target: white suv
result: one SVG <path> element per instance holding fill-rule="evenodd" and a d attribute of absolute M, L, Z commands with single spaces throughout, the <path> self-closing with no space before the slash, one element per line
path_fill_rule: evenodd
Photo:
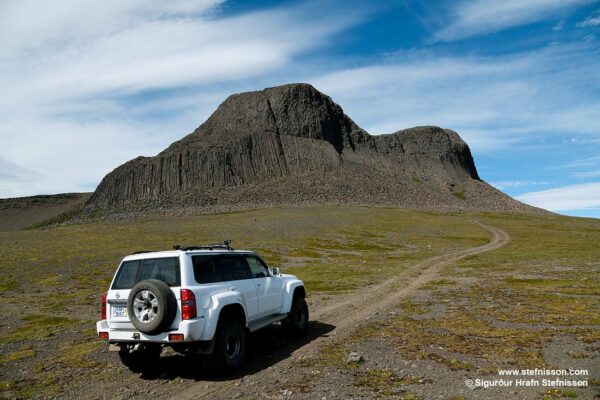
<path fill-rule="evenodd" d="M 102 302 L 102 320 L 97 322 L 98 337 L 109 342 L 111 351 L 118 351 L 122 362 L 132 370 L 139 371 L 158 359 L 163 346 L 170 346 L 179 352 L 187 354 L 213 354 L 214 365 L 224 370 L 235 370 L 242 366 L 246 352 L 247 334 L 280 320 L 294 332 L 302 334 L 307 332 L 309 315 L 303 282 L 293 275 L 280 274 L 278 268 L 269 269 L 266 264 L 256 253 L 249 251 L 233 250 L 227 240 L 224 245 L 181 247 L 176 245 L 174 251 L 139 252 L 124 258 L 116 272 L 108 292 L 104 294 Z"/>

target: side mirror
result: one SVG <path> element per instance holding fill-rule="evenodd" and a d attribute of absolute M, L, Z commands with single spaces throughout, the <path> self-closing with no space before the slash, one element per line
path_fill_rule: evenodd
<path fill-rule="evenodd" d="M 280 269 L 277 267 L 273 267 L 271 271 L 272 272 L 272 276 L 276 276 L 280 275 Z"/>

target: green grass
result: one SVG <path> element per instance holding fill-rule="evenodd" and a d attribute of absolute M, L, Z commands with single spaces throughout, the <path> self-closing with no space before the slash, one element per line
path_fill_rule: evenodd
<path fill-rule="evenodd" d="M 26 358 L 32 357 L 36 354 L 35 350 L 28 346 L 16 351 L 1 355 L 0 356 L 0 365 L 9 362 L 17 361 Z"/>
<path fill-rule="evenodd" d="M 452 194 L 456 197 L 462 200 L 466 200 L 466 192 L 464 189 L 463 191 L 457 192 L 453 192 Z"/>
<path fill-rule="evenodd" d="M 404 303 L 404 312 L 385 323 L 358 332 L 353 340 L 357 342 L 371 335 L 392 342 L 395 350 L 408 359 L 427 358 L 455 370 L 479 370 L 479 365 L 462 361 L 461 354 L 473 355 L 507 364 L 519 363 L 528 367 L 546 364 L 539 349 L 555 334 L 567 334 L 589 343 L 599 339 L 597 297 L 600 291 L 598 275 L 598 244 L 600 240 L 600 223 L 596 220 L 546 216 L 526 216 L 509 214 L 412 212 L 394 209 L 351 207 L 315 207 L 311 208 L 270 209 L 189 217 L 160 217 L 130 221 L 118 221 L 56 226 L 0 233 L 0 305 L 8 310 L 24 310 L 23 305 L 36 305 L 36 314 L 30 315 L 31 309 L 11 314 L 14 324 L 0 336 L 0 346 L 11 346 L 11 352 L 2 353 L 4 369 L 17 362 L 44 364 L 39 355 L 26 347 L 45 337 L 56 346 L 50 362 L 81 370 L 90 370 L 93 364 L 89 355 L 98 349 L 91 333 L 67 349 L 52 335 L 71 330 L 85 331 L 93 329 L 93 320 L 98 318 L 101 294 L 105 291 L 121 258 L 137 250 L 169 249 L 174 244 L 201 244 L 233 239 L 233 247 L 257 250 L 271 266 L 280 266 L 284 273 L 293 273 L 305 281 L 309 295 L 318 294 L 325 299 L 386 280 L 420 260 L 454 250 L 481 245 L 488 241 L 488 234 L 469 220 L 476 219 L 505 230 L 512 235 L 512 242 L 504 248 L 465 259 L 446 269 L 446 275 L 429 283 L 425 289 L 435 292 L 432 300 L 424 303 Z M 352 370 L 354 382 L 369 388 L 369 381 L 385 380 L 387 372 L 378 370 L 366 376 L 345 363 L 348 348 L 326 348 L 321 355 L 327 367 Z M 23 384 L 7 383 L 8 390 L 23 395 L 37 388 L 51 394 L 60 389 L 60 379 L 40 369 L 34 379 Z M 429 311 L 434 304 L 444 304 L 444 314 L 435 318 L 414 318 Z M 550 324 L 556 331 L 535 328 L 524 330 L 510 323 Z M 448 349 L 450 354 L 441 355 L 429 350 L 430 343 Z M 461 306 L 442 302 L 446 298 L 461 299 Z M 465 286 L 460 283 L 461 277 L 476 281 Z M 498 305 L 489 309 L 483 307 L 490 301 Z M 480 319 L 482 312 L 493 320 Z"/>
<path fill-rule="evenodd" d="M 423 383 L 423 380 L 411 375 L 400 376 L 391 369 L 371 368 L 372 369 L 357 371 L 354 375 L 354 385 L 356 386 L 365 387 L 388 396 L 392 394 L 392 390 L 394 387 L 398 387 Z"/>
<path fill-rule="evenodd" d="M 17 282 L 13 279 L 2 277 L 0 281 L 0 294 L 4 292 L 11 291 L 17 288 L 18 286 Z"/>
<path fill-rule="evenodd" d="M 438 288 L 438 287 L 451 285 L 451 284 L 455 283 L 451 280 L 447 279 L 439 279 L 429 282 L 425 287 L 425 288 L 430 289 Z"/>
<path fill-rule="evenodd" d="M 61 346 L 61 350 L 58 356 L 44 362 L 44 368 L 49 364 L 59 364 L 66 367 L 75 368 L 92 368 L 97 365 L 97 363 L 89 359 L 88 355 L 102 347 L 105 344 L 97 340 L 87 341 L 77 343 L 71 343 Z"/>
<path fill-rule="evenodd" d="M 486 233 L 460 215 L 411 212 L 393 209 L 352 207 L 316 207 L 310 208 L 271 209 L 187 217 L 160 217 L 127 221 L 110 221 L 68 225 L 46 226 L 36 229 L 0 233 L 0 306 L 22 312 L 13 314 L 11 328 L 0 336 L 0 346 L 36 344 L 41 338 L 51 351 L 42 361 L 39 355 L 29 352 L 15 353 L 4 358 L 4 365 L 8 368 L 17 361 L 31 363 L 37 373 L 29 380 L 9 385 L 12 394 L 24 397 L 39 390 L 49 396 L 60 391 L 62 383 L 44 366 L 57 364 L 85 372 L 94 364 L 86 354 L 95 350 L 97 345 L 92 334 L 72 347 L 63 347 L 61 332 L 93 330 L 93 321 L 99 317 L 101 295 L 106 290 L 118 264 L 124 256 L 138 250 L 168 250 L 175 244 L 199 244 L 220 242 L 225 239 L 232 239 L 234 248 L 257 250 L 271 266 L 280 266 L 284 273 L 294 273 L 305 281 L 309 295 L 316 294 L 326 297 L 383 281 L 403 270 L 414 262 L 440 253 L 484 243 L 487 239 Z"/>
<path fill-rule="evenodd" d="M 579 218 L 515 216 L 502 219 L 495 216 L 487 218 L 487 222 L 504 229 L 512 236 L 511 244 L 494 252 L 481 254 L 462 261 L 450 273 L 457 275 L 481 277 L 482 282 L 470 295 L 474 301 L 490 296 L 502 307 L 489 313 L 498 319 L 506 322 L 545 323 L 564 329 L 576 330 L 585 336 L 596 335 L 600 326 L 600 313 L 597 306 L 597 297 L 600 293 L 600 277 L 598 273 L 598 243 L 600 243 L 600 223 L 596 220 Z M 577 328 L 584 325 L 596 326 L 596 334 L 587 328 Z"/>
<path fill-rule="evenodd" d="M 83 210 L 82 206 L 78 206 L 78 207 L 60 214 L 56 216 L 36 224 L 28 229 L 33 229 L 40 228 L 52 225 L 65 223 L 81 215 Z"/>
<path fill-rule="evenodd" d="M 358 368 L 359 363 L 347 363 L 347 357 L 350 352 L 347 346 L 326 346 L 320 349 L 320 354 L 321 358 L 320 359 L 321 364 L 327 366 L 332 366 L 338 368 L 350 370 Z"/>
<path fill-rule="evenodd" d="M 566 389 L 548 389 L 544 394 L 543 400 L 547 400 L 558 399 L 563 399 L 578 398 L 578 394 L 574 390 Z"/>
<path fill-rule="evenodd" d="M 170 249 L 173 244 L 195 244 L 219 242 L 226 238 L 232 238 L 234 247 L 257 250 L 270 265 L 283 267 L 284 272 L 292 272 L 311 283 L 307 288 L 320 292 L 336 292 L 353 289 L 357 286 L 384 279 L 397 272 L 410 262 L 453 249 L 484 243 L 487 234 L 460 216 L 420 213 L 388 209 L 322 207 L 324 208 L 273 209 L 192 217 L 164 217 L 134 221 L 100 222 L 88 224 L 62 226 L 13 232 L 0 232 L 0 252 L 3 262 L 0 266 L 0 275 L 8 276 L 0 286 L 0 291 L 28 291 L 35 301 L 36 289 L 42 298 L 52 286 L 60 286 L 64 293 L 73 292 L 84 301 L 89 301 L 89 292 L 78 295 L 82 289 L 100 294 L 105 290 L 121 258 L 137 250 Z M 0 299 L 0 302 L 21 302 L 20 293 Z M 71 296 L 65 296 L 58 308 L 76 300 Z"/>
<path fill-rule="evenodd" d="M 0 344 L 12 343 L 20 341 L 37 339 L 52 336 L 68 328 L 81 324 L 83 321 L 77 319 L 73 319 L 49 315 L 41 315 L 35 314 L 22 317 L 23 325 L 10 331 L 6 334 L 0 337 Z"/>
<path fill-rule="evenodd" d="M 596 220 L 550 216 L 537 216 L 480 214 L 470 215 L 488 224 L 502 228 L 511 235 L 511 242 L 503 248 L 464 259 L 446 269 L 443 276 L 425 285 L 424 289 L 433 292 L 430 300 L 408 301 L 402 304 L 402 313 L 370 324 L 353 333 L 348 340 L 358 349 L 362 341 L 376 338 L 390 344 L 401 359 L 434 361 L 450 370 L 463 370 L 480 375 L 495 374 L 497 368 L 518 366 L 556 368 L 545 359 L 543 349 L 557 335 L 591 345 L 600 339 L 600 310 L 597 305 L 600 286 L 598 247 L 600 240 L 600 222 Z M 363 375 L 359 379 L 363 387 L 380 387 L 381 376 Z M 547 391 L 545 398 L 576 398 L 577 391 Z M 567 355 L 575 360 L 594 356 L 571 352 Z M 422 317 L 435 306 L 438 314 Z M 470 283 L 460 284 L 460 278 L 467 278 Z M 337 348 L 330 348 L 328 353 L 336 354 Z"/>
<path fill-rule="evenodd" d="M 67 387 L 73 384 L 72 380 L 63 380 L 55 371 L 65 372 L 74 370 L 78 372 L 78 379 L 84 382 L 91 379 L 98 379 L 99 375 L 98 371 L 101 367 L 103 372 L 109 372 L 112 367 L 104 361 L 97 361 L 90 357 L 106 344 L 95 339 L 95 331 L 88 329 L 81 334 L 77 342 L 69 342 L 59 345 L 54 354 L 38 359 L 32 358 L 37 354 L 33 349 L 26 347 L 19 351 L 0 357 L 0 364 L 24 359 L 31 359 L 33 363 L 30 374 L 25 379 L 18 382 L 6 381 L 0 387 L 9 392 L 11 397 L 27 398 L 34 397 L 51 397 L 63 392 Z"/>
<path fill-rule="evenodd" d="M 600 288 L 598 285 L 598 281 L 594 279 L 589 279 L 586 277 L 569 279 L 551 278 L 520 278 L 510 277 L 504 280 L 506 286 L 518 288 L 534 288 L 537 292 L 544 293 L 556 293 L 557 291 L 563 293 L 570 294 L 600 295 Z"/>

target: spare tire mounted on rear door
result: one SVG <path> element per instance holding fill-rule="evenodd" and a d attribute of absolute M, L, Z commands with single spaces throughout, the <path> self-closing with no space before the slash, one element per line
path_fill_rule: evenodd
<path fill-rule="evenodd" d="M 132 288 L 128 298 L 128 314 L 132 323 L 136 329 L 144 333 L 154 335 L 164 332 L 172 323 L 177 311 L 177 302 L 174 294 L 170 288 L 165 282 L 154 279 L 150 279 L 139 282 Z"/>

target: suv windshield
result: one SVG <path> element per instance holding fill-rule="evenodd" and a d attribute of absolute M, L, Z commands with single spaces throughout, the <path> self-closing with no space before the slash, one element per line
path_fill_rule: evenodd
<path fill-rule="evenodd" d="M 126 261 L 122 263 L 111 289 L 130 289 L 140 281 L 148 279 L 157 279 L 162 281 L 172 287 L 181 285 L 180 280 L 179 257 L 169 257 L 167 258 L 159 258 L 139 260 Z"/>

